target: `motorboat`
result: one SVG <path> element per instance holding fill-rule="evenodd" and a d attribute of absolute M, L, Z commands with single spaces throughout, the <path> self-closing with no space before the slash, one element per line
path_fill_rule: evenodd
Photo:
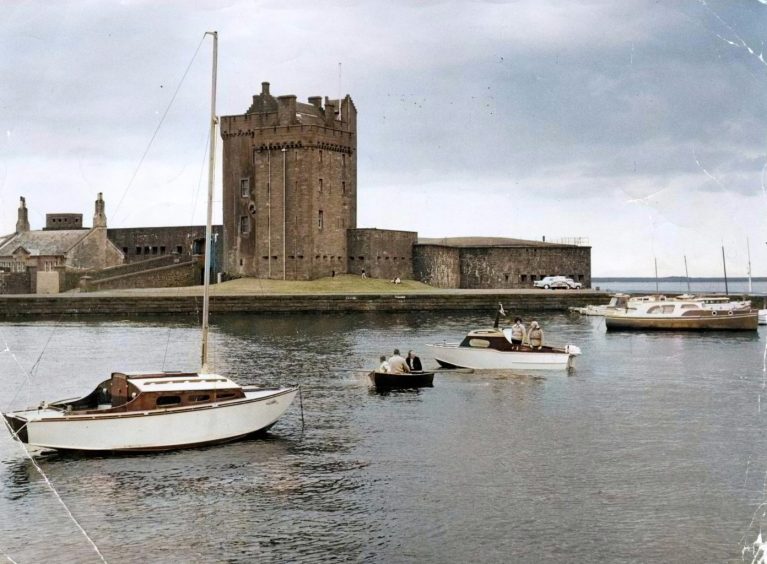
<path fill-rule="evenodd" d="M 758 324 L 761 325 L 767 325 L 767 309 L 762 309 L 758 310 Z"/>
<path fill-rule="evenodd" d="M 400 373 L 373 371 L 368 374 L 372 384 L 377 388 L 405 388 L 428 387 L 433 386 L 434 372 L 422 371 L 416 371 Z"/>
<path fill-rule="evenodd" d="M 647 302 L 630 304 L 625 308 L 609 312 L 604 316 L 607 330 L 718 330 L 757 330 L 758 312 L 749 307 L 722 309 L 713 309 L 698 301 L 672 299 L 659 303 Z"/>
<path fill-rule="evenodd" d="M 533 347 L 528 344 L 516 345 L 511 344 L 511 328 L 499 329 L 499 318 L 503 311 L 502 306 L 493 328 L 471 330 L 460 343 L 437 343 L 427 345 L 440 365 L 447 368 L 533 370 L 568 369 L 573 367 L 575 357 L 581 354 L 580 348 L 571 344 L 561 347 L 547 346 Z"/>
<path fill-rule="evenodd" d="M 698 296 L 690 294 L 685 294 L 674 297 L 669 297 L 662 295 L 632 296 L 620 293 L 612 296 L 609 304 L 599 305 L 588 305 L 584 307 L 570 307 L 569 310 L 583 315 L 598 316 L 604 316 L 611 312 L 631 308 L 641 304 L 675 301 L 695 302 L 701 304 L 704 309 L 723 311 L 746 309 L 751 307 L 751 302 L 746 300 L 738 301 L 732 300 L 726 296 Z"/>
<path fill-rule="evenodd" d="M 208 371 L 209 292 L 211 263 L 211 225 L 215 160 L 215 90 L 218 32 L 208 32 L 213 38 L 213 81 L 211 111 L 210 156 L 201 339 L 202 343 L 201 359 L 202 369 L 198 372 L 170 372 L 158 371 L 142 373 L 114 372 L 89 394 L 81 398 L 39 403 L 39 406 L 2 414 L 14 439 L 33 447 L 89 452 L 137 452 L 175 449 L 226 442 L 269 429 L 288 408 L 299 391 L 295 386 L 266 389 L 243 387 L 226 377 Z"/>
<path fill-rule="evenodd" d="M 589 316 L 604 316 L 609 311 L 620 308 L 624 308 L 631 297 L 627 294 L 619 293 L 612 296 L 608 304 L 596 305 L 589 305 L 581 307 L 570 307 L 569 311 Z"/>

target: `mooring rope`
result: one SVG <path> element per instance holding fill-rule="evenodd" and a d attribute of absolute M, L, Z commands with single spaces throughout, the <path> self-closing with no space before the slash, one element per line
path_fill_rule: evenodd
<path fill-rule="evenodd" d="M 28 422 L 16 431 L 13 430 L 5 417 L 2 417 L 3 422 L 10 433 L 13 440 L 19 445 L 51 491 L 62 506 L 68 516 L 95 550 L 102 562 L 107 563 L 107 561 L 93 540 L 74 516 L 43 470 L 38 464 L 24 443 L 19 440 L 18 433 L 28 425 Z M 4 332 L 2 332 L 5 349 L 1 352 L 7 352 L 25 375 L 27 379 L 28 386 L 31 386 L 32 372 L 38 365 L 53 335 L 52 330 L 44 347 L 33 366 L 32 370 L 26 370 L 10 347 L 5 337 Z M 22 385 L 17 390 L 9 405 L 13 403 L 24 386 Z M 15 562 L 10 556 L 4 553 L 5 557 L 11 562 Z"/>
<path fill-rule="evenodd" d="M 89 543 L 100 559 L 105 564 L 108 562 L 96 544 L 81 524 L 75 517 L 65 502 L 43 470 L 38 464 L 27 448 L 25 444 L 17 440 L 17 444 L 21 447 L 27 457 L 33 465 L 57 500 L 63 508 L 70 519 L 76 526 Z M 10 428 L 8 422 L 3 418 L 6 426 Z"/>

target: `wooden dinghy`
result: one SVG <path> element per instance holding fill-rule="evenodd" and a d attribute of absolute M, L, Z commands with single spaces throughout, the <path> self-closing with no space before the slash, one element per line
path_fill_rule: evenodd
<path fill-rule="evenodd" d="M 405 373 L 392 373 L 373 371 L 368 374 L 372 384 L 379 388 L 401 388 L 432 387 L 435 372 L 428 372 L 424 371 Z"/>

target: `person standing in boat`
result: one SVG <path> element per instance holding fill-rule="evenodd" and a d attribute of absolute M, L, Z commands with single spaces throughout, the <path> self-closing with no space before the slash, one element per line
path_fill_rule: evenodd
<path fill-rule="evenodd" d="M 385 356 L 381 354 L 380 359 L 380 363 L 381 363 L 378 369 L 378 372 L 385 373 L 391 372 L 390 371 L 390 366 Z"/>
<path fill-rule="evenodd" d="M 406 361 L 400 354 L 399 349 L 394 349 L 393 356 L 389 358 L 388 362 L 390 367 L 390 372 L 395 373 L 406 373 L 410 371 L 410 370 Z"/>
<path fill-rule="evenodd" d="M 530 330 L 528 333 L 528 341 L 531 347 L 536 348 L 540 350 L 543 345 L 544 334 L 537 321 L 532 321 L 531 324 Z"/>
<path fill-rule="evenodd" d="M 410 350 L 406 359 L 407 365 L 410 371 L 419 372 L 423 371 L 422 364 L 419 357 L 415 355 L 414 351 Z"/>
<path fill-rule="evenodd" d="M 526 329 L 523 323 L 521 318 L 517 317 L 514 322 L 511 328 L 511 342 L 513 347 L 517 349 L 522 345 L 526 337 Z"/>

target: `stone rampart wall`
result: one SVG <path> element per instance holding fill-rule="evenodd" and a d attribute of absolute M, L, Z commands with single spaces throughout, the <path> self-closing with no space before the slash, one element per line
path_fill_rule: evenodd
<path fill-rule="evenodd" d="M 348 234 L 348 272 L 352 274 L 361 274 L 364 269 L 368 277 L 386 279 L 390 280 L 398 277 L 402 279 L 413 279 L 413 246 L 417 239 L 417 232 L 374 229 L 362 229 L 349 229 Z"/>
<path fill-rule="evenodd" d="M 414 279 L 438 288 L 459 288 L 461 283 L 460 260 L 460 252 L 458 248 L 438 245 L 415 245 L 413 251 L 413 263 Z"/>

